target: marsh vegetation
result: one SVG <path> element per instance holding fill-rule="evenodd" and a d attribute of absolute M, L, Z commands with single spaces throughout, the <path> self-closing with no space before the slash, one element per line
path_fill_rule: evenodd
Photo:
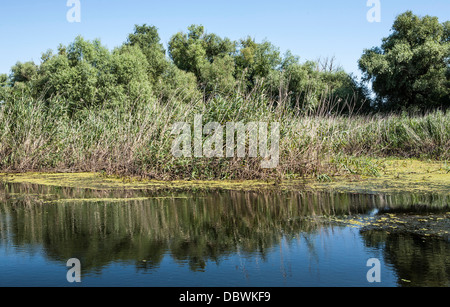
<path fill-rule="evenodd" d="M 304 61 L 289 52 L 283 55 L 269 41 L 257 42 L 250 38 L 233 41 L 205 31 L 203 26 L 194 25 L 172 37 L 165 51 L 155 27 L 146 25 L 137 26 L 122 45 L 112 50 L 105 48 L 99 40 L 88 41 L 79 36 L 68 46 L 60 45 L 56 53 L 50 50 L 42 54 L 41 63 L 17 63 L 8 75 L 0 76 L 0 170 L 12 172 L 41 171 L 75 172 L 90 171 L 117 175 L 166 180 L 185 179 L 286 179 L 310 176 L 326 182 L 334 173 L 377 174 L 379 170 L 371 158 L 391 156 L 445 161 L 450 158 L 450 115 L 446 110 L 449 106 L 449 22 L 440 23 L 434 16 L 419 17 L 407 12 L 398 17 L 393 26 L 393 33 L 384 39 L 381 47 L 364 51 L 360 61 L 364 82 L 343 70 L 332 60 Z M 172 137 L 170 131 L 175 122 L 192 122 L 195 114 L 202 114 L 205 122 L 277 122 L 281 123 L 280 164 L 276 169 L 261 170 L 259 158 L 177 159 L 171 153 Z M 374 85 L 375 96 L 370 95 L 367 81 Z"/>

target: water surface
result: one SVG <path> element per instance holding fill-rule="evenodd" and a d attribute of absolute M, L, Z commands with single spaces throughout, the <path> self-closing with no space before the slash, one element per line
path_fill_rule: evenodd
<path fill-rule="evenodd" d="M 205 191 L 201 192 L 165 191 L 102 191 L 21 184 L 1 184 L 0 192 L 0 286 L 81 286 L 210 287 L 278 287 L 343 286 L 364 287 L 431 286 L 448 287 L 450 283 L 450 241 L 448 235 L 421 235 L 405 231 L 401 232 L 363 228 L 364 222 L 399 212 L 427 217 L 432 214 L 445 222 L 450 218 L 448 196 L 431 194 L 352 194 L 346 193 Z M 79 258 L 82 268 L 82 284 L 68 284 L 66 261 L 71 258 Z M 367 261 L 373 258 L 379 259 L 381 266 L 381 283 L 369 283 Z"/>

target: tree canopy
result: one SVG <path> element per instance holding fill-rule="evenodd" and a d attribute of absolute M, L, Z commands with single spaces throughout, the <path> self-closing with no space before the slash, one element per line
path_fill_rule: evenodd
<path fill-rule="evenodd" d="M 358 81 L 353 75 L 346 72 L 332 61 L 301 61 L 300 57 L 288 52 L 281 54 L 280 50 L 267 40 L 259 42 L 250 37 L 234 40 L 207 32 L 202 25 L 190 25 L 185 32 L 175 33 L 170 39 L 166 51 L 155 26 L 147 25 L 136 25 L 123 44 L 109 51 L 99 40 L 89 41 L 80 36 L 66 46 L 60 45 L 56 52 L 49 50 L 43 53 L 40 64 L 32 62 L 18 63 L 12 67 L 10 75 L 0 75 L 0 101 L 14 98 L 24 94 L 49 101 L 55 98 L 68 109 L 71 114 L 80 109 L 91 107 L 113 107 L 125 102 L 142 104 L 172 101 L 207 101 L 211 98 L 258 92 L 278 103 L 285 102 L 298 112 L 313 111 L 327 106 L 330 112 L 350 112 L 356 110 L 396 110 L 413 108 L 426 109 L 450 106 L 450 20 L 442 23 L 435 17 L 419 17 L 408 11 L 396 17 L 391 35 L 383 39 L 381 46 L 365 50 L 359 61 L 359 66 L 366 82 L 371 82 L 376 95 L 375 104 L 371 100 L 367 85 Z"/>
<path fill-rule="evenodd" d="M 414 15 L 411 11 L 407 11 L 396 18 L 392 28 L 392 34 L 382 40 L 381 47 L 374 47 L 364 52 L 358 64 L 364 74 L 365 80 L 373 82 L 373 88 L 377 96 L 378 107 L 390 109 L 405 109 L 409 108 L 428 109 L 439 107 L 449 108 L 450 102 L 450 21 L 440 23 L 437 17 L 426 16 L 422 17 Z"/>

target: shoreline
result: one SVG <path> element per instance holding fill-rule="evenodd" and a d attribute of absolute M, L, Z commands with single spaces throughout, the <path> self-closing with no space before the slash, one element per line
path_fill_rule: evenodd
<path fill-rule="evenodd" d="M 181 180 L 168 181 L 154 180 L 127 177 L 111 176 L 100 173 L 78 172 L 50 172 L 0 173 L 0 182 L 9 183 L 24 183 L 40 185 L 101 190 L 170 190 L 174 189 L 191 190 L 226 190 L 249 191 L 274 190 L 287 191 L 330 191 L 354 193 L 391 193 L 402 192 L 450 194 L 450 166 L 445 161 L 423 161 L 415 159 L 396 159 L 390 158 L 379 160 L 381 166 L 379 174 L 373 176 L 353 174 L 345 174 L 327 178 L 327 180 L 320 180 L 316 177 L 311 176 L 300 179 L 276 180 Z"/>

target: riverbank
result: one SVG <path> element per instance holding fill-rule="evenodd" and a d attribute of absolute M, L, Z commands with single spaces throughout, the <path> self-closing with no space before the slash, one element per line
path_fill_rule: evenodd
<path fill-rule="evenodd" d="M 151 180 L 134 177 L 109 176 L 103 173 L 92 172 L 88 173 L 0 173 L 0 181 L 8 183 L 25 183 L 41 185 L 101 190 L 169 190 L 173 189 L 180 190 L 231 190 L 246 191 L 269 190 L 300 190 L 304 191 L 315 190 L 320 191 L 331 190 L 339 192 L 364 193 L 384 193 L 401 192 L 450 194 L 450 166 L 447 162 L 433 161 L 423 161 L 415 159 L 371 159 L 372 163 L 378 166 L 377 174 L 371 175 L 362 175 L 350 172 L 326 178 L 326 179 L 314 176 L 305 177 L 300 179 L 282 180 L 179 180 L 169 181 Z"/>
<path fill-rule="evenodd" d="M 91 172 L 109 175 L 166 181 L 237 181 L 241 180 L 276 181 L 300 181 L 304 178 L 314 178 L 325 183 L 337 176 L 378 176 L 383 170 L 379 162 L 390 157 L 425 159 L 444 161 L 450 160 L 450 112 L 438 111 L 418 115 L 398 114 L 364 114 L 344 115 L 323 113 L 305 114 L 295 112 L 290 105 L 269 101 L 262 95 L 244 98 L 231 96 L 210 101 L 187 104 L 172 101 L 165 103 L 154 101 L 132 107 L 125 105 L 113 109 L 106 107 L 84 109 L 70 116 L 60 107 L 65 101 L 58 101 L 50 105 L 43 101 L 21 100 L 0 107 L 0 172 L 20 173 L 35 172 L 47 173 L 62 172 L 80 173 Z M 185 123 L 192 128 L 197 114 L 202 116 L 203 124 L 218 122 L 222 128 L 228 123 L 267 123 L 270 127 L 275 123 L 280 123 L 279 154 L 279 164 L 273 169 L 261 168 L 262 157 L 218 158 L 174 157 L 173 146 L 178 136 L 171 134 L 175 123 Z M 203 135 L 205 144 L 208 136 Z"/>
<path fill-rule="evenodd" d="M 288 246 L 284 259 L 295 259 L 301 255 L 299 247 L 305 252 L 312 251 L 305 260 L 317 255 L 315 248 L 325 246 L 328 251 L 324 255 L 343 255 L 342 261 L 352 259 L 359 252 L 364 252 L 362 266 L 370 258 L 377 258 L 388 263 L 389 268 L 405 268 L 394 274 L 402 285 L 448 285 L 447 277 L 450 215 L 450 177 L 447 162 L 392 159 L 371 159 L 370 164 L 377 165 L 377 175 L 362 175 L 351 172 L 326 179 L 312 176 L 294 180 L 268 181 L 159 181 L 127 177 L 109 176 L 104 173 L 0 173 L 0 210 L 9 233 L 3 236 L 23 240 L 14 246 L 31 246 L 30 242 L 52 250 L 45 255 L 61 255 L 59 259 L 67 259 L 82 252 L 88 268 L 99 266 L 103 269 L 119 259 L 142 268 L 154 264 L 156 269 L 165 255 L 174 255 L 184 263 L 194 264 L 190 268 L 202 268 L 202 272 L 227 261 L 233 253 L 253 252 L 257 255 L 265 254 L 263 264 L 270 258 L 278 259 L 279 246 Z M 338 241 L 339 253 L 328 253 Z M 308 260 L 294 262 L 308 266 Z M 349 248 L 347 253 L 342 253 L 344 247 Z M 320 237 L 327 241 L 314 241 Z M 212 266 L 205 265 L 212 259 Z M 367 256 L 366 251 L 374 252 Z"/>

